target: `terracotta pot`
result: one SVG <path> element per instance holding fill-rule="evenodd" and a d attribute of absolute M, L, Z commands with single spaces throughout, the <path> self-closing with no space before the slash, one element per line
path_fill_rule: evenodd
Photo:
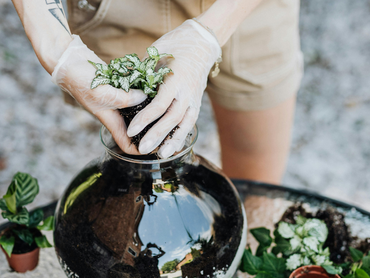
<path fill-rule="evenodd" d="M 303 266 L 299 268 L 292 272 L 289 278 L 340 278 L 340 276 L 338 275 L 331 275 L 326 272 L 325 269 L 320 266 L 312 265 L 308 266 Z"/>
<path fill-rule="evenodd" d="M 10 267 L 17 272 L 22 273 L 35 269 L 38 264 L 39 258 L 39 254 L 40 248 L 37 248 L 30 252 L 21 254 L 12 254 L 10 258 L 2 247 L 1 248 L 5 254 L 7 260 Z"/>

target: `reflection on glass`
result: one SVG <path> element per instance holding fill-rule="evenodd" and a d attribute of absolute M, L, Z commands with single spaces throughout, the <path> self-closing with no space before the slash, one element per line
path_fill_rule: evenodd
<path fill-rule="evenodd" d="M 101 160 L 97 160 L 90 164 L 73 180 L 60 201 L 57 210 L 54 236 L 57 255 L 68 273 L 80 278 L 158 278 L 231 277 L 241 256 L 240 250 L 245 249 L 242 241 L 246 228 L 240 201 L 235 190 L 224 176 L 204 160 L 189 152 L 176 159 L 163 163 L 155 161 L 147 164 L 131 163 L 107 154 Z"/>

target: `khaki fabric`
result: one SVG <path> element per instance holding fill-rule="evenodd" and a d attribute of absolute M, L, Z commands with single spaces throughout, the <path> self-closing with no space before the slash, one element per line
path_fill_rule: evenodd
<path fill-rule="evenodd" d="M 211 98 L 226 108 L 241 111 L 266 109 L 277 105 L 295 94 L 298 90 L 302 74 L 302 56 L 300 49 L 298 24 L 299 18 L 299 0 L 263 0 L 261 4 L 257 7 L 239 27 L 223 48 L 223 61 L 220 65 L 220 74 L 215 78 L 210 77 L 207 90 Z M 146 48 L 161 36 L 180 25 L 186 20 L 197 16 L 209 8 L 216 0 L 89 0 L 89 4 L 97 8 L 94 12 L 79 8 L 77 0 L 68 0 L 69 23 L 72 32 L 79 35 L 86 45 L 105 61 L 131 53 L 137 53 L 141 58 L 145 55 Z"/>

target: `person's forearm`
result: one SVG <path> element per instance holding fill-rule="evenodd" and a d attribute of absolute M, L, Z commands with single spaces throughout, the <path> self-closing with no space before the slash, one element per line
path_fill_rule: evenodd
<path fill-rule="evenodd" d="M 205 12 L 197 17 L 198 21 L 211 29 L 215 34 L 221 46 L 223 46 L 235 31 L 242 22 L 253 10 L 263 0 L 218 0 Z"/>
<path fill-rule="evenodd" d="M 52 73 L 60 57 L 72 40 L 63 8 L 60 0 L 12 0 L 15 7 L 29 39 L 40 62 L 47 72 Z"/>

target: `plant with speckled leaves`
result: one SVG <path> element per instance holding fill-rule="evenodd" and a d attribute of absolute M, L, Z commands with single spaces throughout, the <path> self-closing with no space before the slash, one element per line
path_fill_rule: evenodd
<path fill-rule="evenodd" d="M 96 75 L 91 84 L 91 89 L 93 89 L 100 85 L 108 84 L 114 87 L 123 89 L 124 91 L 128 92 L 130 88 L 135 89 L 139 89 L 152 98 L 156 96 L 158 84 L 163 83 L 164 76 L 171 72 L 171 69 L 166 67 L 162 67 L 155 71 L 158 61 L 162 58 L 167 56 L 172 57 L 172 54 L 160 54 L 154 46 L 147 48 L 148 57 L 143 61 L 141 61 L 136 54 L 128 54 L 121 58 L 112 59 L 108 65 L 96 63 L 88 61 L 97 68 Z"/>
<path fill-rule="evenodd" d="M 291 224 L 284 222 L 279 222 L 277 229 L 274 232 L 274 238 L 271 237 L 270 230 L 263 227 L 249 230 L 259 243 L 255 256 L 250 249 L 245 250 L 240 268 L 240 270 L 256 276 L 256 278 L 284 278 L 289 277 L 290 273 L 301 266 L 308 265 L 317 265 L 321 266 L 330 274 L 342 274 L 342 267 L 334 265 L 330 260 L 330 253 L 329 248 L 322 249 L 328 235 L 328 230 L 325 223 L 321 220 L 317 219 L 307 219 L 299 215 L 296 220 L 296 224 Z M 271 253 L 268 252 L 272 246 Z"/>

